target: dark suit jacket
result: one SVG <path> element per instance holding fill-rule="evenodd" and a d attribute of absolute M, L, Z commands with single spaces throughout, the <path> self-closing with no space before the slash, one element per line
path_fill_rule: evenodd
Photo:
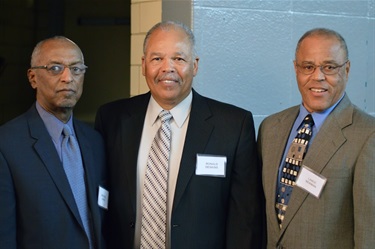
<path fill-rule="evenodd" d="M 288 136 L 299 111 L 299 106 L 293 107 L 276 114 L 272 115 L 264 120 L 260 127 L 258 143 L 263 161 L 263 183 L 266 199 L 268 242 L 268 248 L 313 248 L 327 249 L 346 248 L 373 248 L 375 244 L 375 125 L 375 118 L 361 111 L 350 102 L 346 95 L 326 119 L 310 146 L 302 163 L 327 178 L 327 182 L 318 199 L 298 187 L 294 187 L 281 230 L 278 225 L 275 208 L 275 195 L 278 170 Z"/>
<path fill-rule="evenodd" d="M 0 127 L 0 195 L 1 199 L 0 212 L 0 249 L 11 249 L 20 248 L 47 249 L 88 249 L 88 240 L 80 220 L 77 207 L 61 162 L 52 140 L 45 126 L 36 109 L 34 104 L 26 113 Z M 79 142 L 84 164 L 89 205 L 91 210 L 92 218 L 96 241 L 98 248 L 103 248 L 102 233 L 101 228 L 103 215 L 97 204 L 98 186 L 105 184 L 105 165 L 104 146 L 101 136 L 95 130 L 83 123 L 74 119 L 74 127 Z"/>
<path fill-rule="evenodd" d="M 201 96 L 193 90 L 193 97 L 189 123 L 175 191 L 171 221 L 171 247 L 178 249 L 186 248 L 190 249 L 251 248 L 259 248 L 262 237 L 262 194 L 260 180 L 260 174 L 256 152 L 254 127 L 251 113 L 236 107 L 209 99 Z M 137 158 L 145 115 L 151 94 L 147 94 L 107 104 L 100 108 L 97 115 L 96 126 L 105 139 L 109 159 L 110 183 L 109 224 L 109 241 L 112 248 L 133 248 L 136 216 L 136 180 Z M 227 156 L 226 178 L 195 175 L 197 153 Z"/>

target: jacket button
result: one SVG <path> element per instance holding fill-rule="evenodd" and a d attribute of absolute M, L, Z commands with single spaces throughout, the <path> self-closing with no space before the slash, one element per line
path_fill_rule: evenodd
<path fill-rule="evenodd" d="M 130 222 L 129 225 L 132 229 L 133 228 L 135 227 L 135 223 L 134 222 Z"/>

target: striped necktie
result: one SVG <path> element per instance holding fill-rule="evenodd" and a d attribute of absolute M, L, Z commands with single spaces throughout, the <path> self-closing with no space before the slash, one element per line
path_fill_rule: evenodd
<path fill-rule="evenodd" d="M 171 132 L 170 121 L 172 117 L 169 111 L 164 110 L 158 115 L 162 123 L 153 141 L 148 158 L 145 178 L 142 202 L 142 214 L 141 237 L 141 249 L 159 249 L 166 248 L 166 235 L 167 213 L 167 198 L 168 176 L 168 172 L 170 152 Z"/>

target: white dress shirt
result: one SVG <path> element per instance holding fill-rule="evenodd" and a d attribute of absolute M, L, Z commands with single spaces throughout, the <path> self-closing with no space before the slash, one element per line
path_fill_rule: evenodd
<path fill-rule="evenodd" d="M 168 188 L 167 225 L 167 248 L 170 248 L 170 224 L 173 201 L 182 153 L 190 114 L 192 99 L 192 92 L 185 98 L 185 99 L 172 109 L 169 110 L 173 117 L 171 121 L 171 128 L 172 132 L 171 139 L 171 153 L 169 163 Z M 142 199 L 143 189 L 148 157 L 151 146 L 155 136 L 161 124 L 161 122 L 158 116 L 163 109 L 155 100 L 151 95 L 145 118 L 138 156 L 137 167 L 137 211 L 135 231 L 135 248 L 140 248 L 140 239 L 142 215 L 141 213 L 142 207 Z"/>

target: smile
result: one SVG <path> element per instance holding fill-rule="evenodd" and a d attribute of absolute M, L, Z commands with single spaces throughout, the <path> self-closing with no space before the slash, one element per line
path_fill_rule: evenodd
<path fill-rule="evenodd" d="M 328 91 L 326 89 L 318 88 L 311 88 L 309 89 L 313 92 L 320 93 Z"/>
<path fill-rule="evenodd" d="M 159 83 L 170 84 L 174 84 L 179 82 L 175 80 L 169 80 L 171 79 L 167 80 L 159 80 Z"/>

